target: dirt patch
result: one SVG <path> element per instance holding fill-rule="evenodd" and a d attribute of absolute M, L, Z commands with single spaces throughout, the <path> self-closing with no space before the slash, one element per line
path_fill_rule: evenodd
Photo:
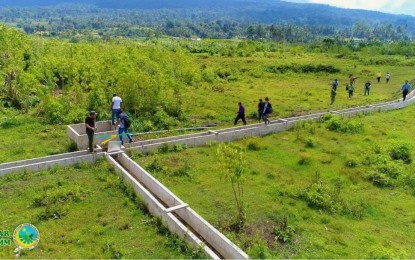
<path fill-rule="evenodd" d="M 267 221 L 262 221 L 253 223 L 246 227 L 243 232 L 248 237 L 253 238 L 258 237 L 266 241 L 269 248 L 274 248 L 278 243 L 279 245 L 277 237 L 273 232 L 274 227 L 278 225 L 278 224 L 272 221 L 271 221 L 265 220 Z"/>

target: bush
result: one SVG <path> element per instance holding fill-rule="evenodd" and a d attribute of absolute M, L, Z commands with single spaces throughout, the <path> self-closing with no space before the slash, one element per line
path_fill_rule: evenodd
<path fill-rule="evenodd" d="M 409 164 L 412 162 L 412 158 L 410 146 L 407 144 L 398 144 L 400 145 L 395 145 L 391 150 L 389 154 L 392 160 L 402 160 L 405 164 Z"/>
<path fill-rule="evenodd" d="M 331 131 L 343 133 L 356 134 L 361 133 L 363 130 L 363 124 L 359 123 L 349 120 L 341 119 L 337 117 L 333 117 L 326 121 L 326 128 Z"/>
<path fill-rule="evenodd" d="M 284 216 L 284 220 L 283 221 L 279 226 L 280 227 L 274 227 L 273 232 L 277 237 L 278 240 L 283 242 L 286 243 L 290 242 L 293 240 L 294 234 L 294 228 L 288 224 L 288 217 L 286 216 Z"/>
<path fill-rule="evenodd" d="M 159 153 L 168 153 L 170 150 L 170 148 L 168 144 L 167 143 L 163 143 L 158 149 Z"/>
<path fill-rule="evenodd" d="M 247 146 L 247 150 L 252 151 L 257 151 L 261 150 L 260 146 L 254 141 L 250 141 Z"/>
<path fill-rule="evenodd" d="M 355 159 L 350 159 L 345 162 L 345 166 L 349 168 L 353 168 L 357 167 L 358 164 Z"/>
<path fill-rule="evenodd" d="M 174 171 L 172 175 L 174 176 L 183 177 L 191 177 L 191 176 L 190 172 L 191 168 L 188 163 L 185 163 L 185 165 L 181 167 L 175 171 Z"/>
<path fill-rule="evenodd" d="M 67 149 L 65 149 L 69 152 L 74 152 L 78 150 L 77 144 L 73 141 L 70 141 L 67 146 Z"/>
<path fill-rule="evenodd" d="M 396 163 L 390 162 L 379 166 L 375 169 L 369 172 L 367 176 L 367 179 L 372 182 L 375 186 L 382 187 L 393 187 L 396 185 L 397 179 L 401 176 L 403 176 L 404 171 L 402 167 Z"/>
<path fill-rule="evenodd" d="M 305 147 L 308 148 L 313 148 L 315 147 L 315 143 L 314 139 L 310 138 L 306 138 L 308 139 L 305 141 Z"/>
<path fill-rule="evenodd" d="M 151 163 L 146 167 L 148 171 L 153 172 L 164 172 L 164 168 L 160 162 L 161 161 L 157 158 L 155 158 L 152 163 Z"/>
<path fill-rule="evenodd" d="M 336 68 L 332 65 L 324 65 L 320 64 L 316 65 L 312 64 L 302 64 L 304 65 L 296 64 L 292 64 L 290 65 L 281 65 L 277 66 L 273 65 L 268 65 L 265 69 L 265 71 L 273 73 L 283 74 L 289 71 L 291 71 L 295 73 L 325 73 L 332 74 L 339 73 L 340 69 Z"/>
<path fill-rule="evenodd" d="M 310 158 L 307 156 L 301 156 L 300 160 L 298 162 L 299 165 L 305 165 L 303 166 L 308 165 L 311 163 L 311 158 Z"/>

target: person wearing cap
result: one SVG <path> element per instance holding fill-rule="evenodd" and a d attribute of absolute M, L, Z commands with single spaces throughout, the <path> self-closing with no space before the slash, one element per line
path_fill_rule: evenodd
<path fill-rule="evenodd" d="M 120 111 L 121 109 L 122 99 L 116 94 L 118 93 L 114 93 L 113 95 L 111 109 L 112 113 L 111 117 L 112 125 L 115 125 L 116 120 L 116 116 L 118 120 L 119 109 Z"/>
<path fill-rule="evenodd" d="M 86 131 L 88 138 L 88 147 L 90 152 L 94 152 L 93 145 L 94 133 L 97 129 L 95 126 L 96 111 L 91 111 L 88 117 L 86 117 L 85 122 Z"/>

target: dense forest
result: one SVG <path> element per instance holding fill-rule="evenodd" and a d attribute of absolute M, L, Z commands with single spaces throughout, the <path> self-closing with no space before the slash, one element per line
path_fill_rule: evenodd
<path fill-rule="evenodd" d="M 228 38 L 240 37 L 254 39 L 269 39 L 292 42 L 308 42 L 313 41 L 320 37 L 360 38 L 374 40 L 392 41 L 410 39 L 415 35 L 415 18 L 407 15 L 394 15 L 371 11 L 342 9 L 324 5 L 291 3 L 280 1 L 264 0 L 260 1 L 244 0 L 208 1 L 117 1 L 108 0 L 88 1 L 73 1 L 69 4 L 63 0 L 25 1 L 2 1 L 0 11 L 0 21 L 20 29 L 29 34 L 35 33 L 58 38 L 67 38 L 77 41 L 87 38 L 92 39 L 97 36 L 104 37 L 126 37 L 130 38 L 170 36 L 177 37 Z"/>

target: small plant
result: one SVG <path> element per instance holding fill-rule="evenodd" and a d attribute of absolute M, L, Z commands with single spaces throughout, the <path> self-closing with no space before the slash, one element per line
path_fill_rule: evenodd
<path fill-rule="evenodd" d="M 289 225 L 288 222 L 288 217 L 289 216 L 285 215 L 283 221 L 279 226 L 280 227 L 274 227 L 273 232 L 276 236 L 276 239 L 285 243 L 287 243 L 291 242 L 294 236 L 294 228 Z"/>
<path fill-rule="evenodd" d="M 172 175 L 174 176 L 183 177 L 191 177 L 191 176 L 190 172 L 191 168 L 187 162 L 185 162 L 185 165 L 181 167 L 175 171 L 174 171 Z"/>
<path fill-rule="evenodd" d="M 158 149 L 158 152 L 161 153 L 168 153 L 170 150 L 170 148 L 168 144 L 167 143 L 163 143 Z"/>
<path fill-rule="evenodd" d="M 299 165 L 305 166 L 311 164 L 311 158 L 307 156 L 305 156 L 303 155 L 298 162 Z"/>
<path fill-rule="evenodd" d="M 67 150 L 69 152 L 74 152 L 78 150 L 77 144 L 73 141 L 72 141 L 68 143 L 66 151 Z"/>
<path fill-rule="evenodd" d="M 102 248 L 102 252 L 110 258 L 113 259 L 121 259 L 123 256 L 122 252 L 115 246 L 113 242 L 109 243 L 106 243 Z"/>
<path fill-rule="evenodd" d="M 261 149 L 259 145 L 256 142 L 252 141 L 247 145 L 247 150 L 252 151 L 259 151 Z"/>
<path fill-rule="evenodd" d="M 348 168 L 354 168 L 358 166 L 358 164 L 355 159 L 350 159 L 345 162 L 345 166 Z"/>
<path fill-rule="evenodd" d="M 363 124 L 361 123 L 355 122 L 351 120 L 342 119 L 338 117 L 332 116 L 329 120 L 325 121 L 326 123 L 326 128 L 331 131 L 342 133 L 357 134 L 361 133 L 363 130 Z"/>
<path fill-rule="evenodd" d="M 305 147 L 308 148 L 314 148 L 315 146 L 315 141 L 311 138 L 307 138 L 307 140 L 305 142 Z"/>
<path fill-rule="evenodd" d="M 153 172 L 162 172 L 164 171 L 164 167 L 161 165 L 160 160 L 156 157 L 153 161 L 152 163 L 151 163 L 146 167 L 148 171 Z"/>
<path fill-rule="evenodd" d="M 389 154 L 392 160 L 402 160 L 405 164 L 409 164 L 412 162 L 412 158 L 410 146 L 407 144 L 398 144 L 400 145 L 395 145 L 391 150 Z"/>

